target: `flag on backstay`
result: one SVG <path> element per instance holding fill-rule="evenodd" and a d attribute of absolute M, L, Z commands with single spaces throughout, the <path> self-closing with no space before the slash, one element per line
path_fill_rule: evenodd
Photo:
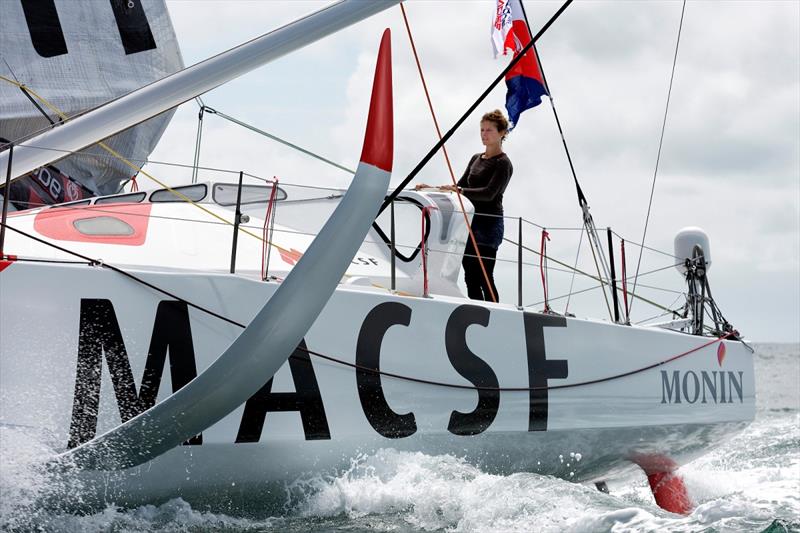
<path fill-rule="evenodd" d="M 520 115 L 524 111 L 540 104 L 542 97 L 548 95 L 540 68 L 532 47 L 515 66 L 505 75 L 507 88 L 506 103 L 506 109 L 512 124 L 511 129 L 517 125 Z M 520 50 L 530 42 L 531 38 L 519 0 L 497 0 L 496 10 L 492 30 L 492 42 L 495 58 L 501 53 L 506 56 L 507 50 L 511 50 L 516 58 Z"/>

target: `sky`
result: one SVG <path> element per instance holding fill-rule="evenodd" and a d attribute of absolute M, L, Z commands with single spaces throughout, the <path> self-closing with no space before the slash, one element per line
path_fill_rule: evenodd
<path fill-rule="evenodd" d="M 700 226 L 710 235 L 712 264 L 708 281 L 725 318 L 753 341 L 800 342 L 800 1 L 688 2 L 686 6 L 669 109 L 645 245 L 671 253 L 675 234 L 686 226 Z M 682 5 L 681 1 L 578 1 L 571 5 L 538 42 L 538 48 L 574 165 L 598 228 L 610 227 L 629 242 L 641 242 L 655 167 Z M 384 27 L 392 30 L 395 107 L 395 151 L 393 183 L 399 183 L 438 140 L 424 95 L 398 5 L 380 14 L 260 68 L 202 96 L 205 104 L 353 169 L 360 154 L 377 48 Z M 495 2 L 420 0 L 404 3 L 438 121 L 446 132 L 508 63 L 509 57 L 493 59 L 489 35 Z M 577 228 L 582 224 L 572 178 L 549 101 L 525 113 L 504 146 L 515 170 L 504 200 L 505 213 L 550 228 Z M 308 1 L 167 0 L 186 66 L 278 27 L 328 4 Z M 347 187 L 350 175 L 220 119 L 206 114 L 200 165 L 279 177 L 282 182 Z M 192 164 L 199 106 L 191 102 L 179 108 L 151 159 Z M 472 154 L 482 151 L 477 127 L 482 113 L 505 105 L 505 87 L 500 83 L 446 145 L 458 178 Z M 580 232 L 552 229 L 548 254 L 573 265 Z M 601 294 L 596 289 L 571 298 L 569 311 L 581 316 L 608 316 Z M 534 33 L 558 10 L 560 2 L 528 0 L 526 8 Z M 516 302 L 516 266 L 499 262 L 496 275 L 503 301 Z M 669 268 L 640 279 L 642 284 L 680 291 L 684 285 L 678 270 Z M 415 182 L 448 183 L 451 177 L 440 154 L 422 170 Z M 527 267 L 524 302 L 540 310 L 542 292 L 538 269 Z M 172 185 L 190 182 L 190 173 L 150 164 L 148 170 Z M 565 295 L 573 282 L 571 275 L 553 271 L 549 277 L 551 297 Z M 640 286 L 641 294 L 669 307 L 679 305 L 679 294 Z M 671 257 L 649 252 L 642 256 L 641 273 L 671 265 Z M 658 315 L 660 311 L 637 301 L 632 310 L 634 322 Z M 628 275 L 635 271 L 639 248 L 628 244 Z M 538 247 L 541 231 L 528 225 L 524 241 Z M 498 257 L 513 260 L 517 249 L 504 243 Z M 585 241 L 578 265 L 593 269 Z M 576 291 L 596 284 L 579 277 L 572 286 Z M 553 301 L 554 310 L 564 312 L 566 299 Z M 201 179 L 218 179 L 222 176 L 201 173 Z"/>

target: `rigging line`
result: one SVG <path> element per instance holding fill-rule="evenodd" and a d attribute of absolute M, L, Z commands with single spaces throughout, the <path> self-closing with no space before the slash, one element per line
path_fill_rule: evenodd
<path fill-rule="evenodd" d="M 158 219 L 192 223 L 216 225 L 227 225 L 226 223 L 210 220 L 205 220 L 157 215 L 147 215 L 110 209 L 111 204 L 95 204 L 91 206 L 91 212 L 122 214 L 137 217 L 146 217 Z M 548 259 L 566 267 L 563 269 L 548 267 L 558 272 L 568 272 L 579 273 L 596 281 L 601 281 L 594 276 L 551 257 L 547 255 Z M 313 237 L 313 233 L 279 228 L 278 233 L 293 234 Z M 77 206 L 66 206 L 56 208 L 67 211 L 77 211 L 88 210 L 88 206 L 83 205 Z M 641 277 L 672 268 L 676 265 L 673 264 L 640 274 Z M 678 291 L 641 284 L 639 286 L 657 290 L 678 293 Z M 431 249 L 432 252 L 454 255 L 464 255 L 460 253 L 436 249 Z M 19 213 L 20 218 L 34 216 L 38 213 Z M 415 246 L 399 244 L 395 246 L 399 248 L 415 249 Z M 538 255 L 537 251 L 523 245 L 523 249 Z M 260 229 L 256 226 L 240 225 L 241 228 L 252 229 Z M 497 258 L 497 262 L 515 262 L 515 260 Z M 379 245 L 383 242 L 368 240 L 364 243 Z M 523 265 L 538 267 L 537 263 L 524 262 Z M 516 247 L 516 242 L 508 238 L 503 239 Z M 98 206 L 101 205 L 109 205 L 109 210 Z"/>
<path fill-rule="evenodd" d="M 141 168 L 129 161 L 120 154 L 111 148 L 100 143 L 108 151 L 119 158 L 119 160 L 128 165 L 156 183 L 176 196 L 184 202 L 193 206 L 198 209 L 228 225 L 234 226 L 233 222 L 228 220 L 215 212 L 194 201 L 179 191 L 170 187 L 153 176 Z M 240 227 L 238 230 L 260 241 L 261 237 Z M 268 243 L 269 245 L 274 246 L 282 251 L 286 252 L 289 251 L 273 243 Z"/>
<path fill-rule="evenodd" d="M 636 298 L 657 308 L 663 310 L 669 310 L 668 308 L 654 301 L 640 295 L 629 291 L 628 293 L 631 298 Z M 597 286 L 587 288 L 554 298 L 549 298 L 551 301 L 565 298 L 572 294 L 579 294 L 600 288 L 605 284 L 609 283 L 606 281 Z M 643 273 L 641 276 L 652 274 L 667 269 L 675 268 L 673 264 L 668 266 Z M 578 273 L 580 273 L 597 281 L 593 276 L 577 270 Z M 667 289 L 663 289 L 656 287 L 648 287 L 652 289 L 674 292 Z M 538 305 L 544 302 L 542 301 L 531 304 L 527 304 L 526 307 Z"/>
<path fill-rule="evenodd" d="M 679 260 L 683 261 L 678 257 L 671 253 L 638 243 L 634 241 L 629 241 L 629 240 L 612 229 L 612 233 L 621 239 L 624 239 L 627 244 L 631 244 L 644 249 L 664 255 L 673 259 Z"/>
<path fill-rule="evenodd" d="M 123 211 L 118 209 L 112 210 L 110 207 L 118 204 L 94 204 L 90 206 L 86 205 L 76 206 L 51 206 L 65 212 L 70 211 L 86 211 L 90 213 L 106 213 L 116 215 L 125 215 L 131 217 L 137 217 L 162 220 L 219 226 L 227 226 L 227 224 L 213 220 L 204 220 L 161 215 L 147 214 Z M 275 233 L 312 237 L 317 234 L 284 228 L 274 230 Z M 21 212 L 14 215 L 17 218 L 22 219 L 28 217 L 36 217 L 40 212 Z M 459 252 L 449 252 L 445 250 L 432 249 L 430 251 L 444 254 L 459 255 L 463 255 Z M 412 245 L 396 244 L 395 248 L 403 248 L 412 250 L 418 248 Z M 383 241 L 365 240 L 364 244 L 384 245 Z M 262 228 L 257 226 L 241 224 L 240 227 L 257 230 Z M 512 260 L 506 259 L 498 259 L 499 262 L 512 262 Z M 37 207 L 52 207 L 42 204 L 36 204 Z M 525 263 L 525 265 L 532 266 L 539 266 L 532 263 Z M 553 270 L 565 272 L 567 270 L 555 269 Z M 16 202 L 25 204 L 32 205 L 28 202 Z M 103 205 L 109 206 L 109 208 L 102 208 Z"/>
<path fill-rule="evenodd" d="M 671 309 L 680 299 L 682 297 L 678 296 L 673 301 L 666 310 L 666 311 L 658 315 L 636 322 L 637 325 L 639 325 L 654 319 L 662 317 L 671 314 L 680 318 L 681 318 L 680 314 L 680 310 Z"/>
<path fill-rule="evenodd" d="M 53 127 L 56 123 L 54 121 L 31 95 L 25 86 L 21 84 L 19 88 L 26 97 Z"/>
<path fill-rule="evenodd" d="M 265 131 L 246 123 L 215 109 L 205 106 L 205 111 L 211 114 L 216 115 L 235 124 L 257 133 L 316 159 L 324 162 L 339 169 L 351 174 L 355 174 L 355 171 L 317 154 Z"/>
<path fill-rule="evenodd" d="M 659 144 L 647 211 L 642 240 L 642 245 L 637 263 L 636 274 L 634 277 L 633 290 L 635 292 L 644 248 L 643 247 L 646 241 L 646 237 L 653 199 L 664 136 L 675 72 L 680 40 L 686 5 L 686 0 L 683 0 L 682 8 L 677 37 L 670 79 L 664 114 L 659 142 Z M 632 308 L 633 302 L 630 303 Z"/>
<path fill-rule="evenodd" d="M 165 295 L 175 299 L 186 303 L 191 306 L 208 314 L 229 323 L 243 327 L 245 326 L 209 309 L 199 306 L 179 297 L 173 293 L 148 282 L 141 278 L 120 268 L 60 246 L 37 237 L 7 224 L 3 224 L 3 226 L 19 234 L 45 245 L 56 249 L 67 254 L 75 256 L 85 260 L 94 266 L 99 266 L 109 269 Z"/>
<path fill-rule="evenodd" d="M 571 297 L 573 295 L 577 295 L 600 289 L 600 284 L 575 291 L 572 291 L 566 294 L 562 294 L 556 297 L 548 297 L 548 300 L 551 302 Z M 656 302 L 641 296 L 628 293 L 633 298 L 639 298 L 644 302 L 658 309 L 671 313 L 674 311 L 665 306 Z M 531 307 L 538 306 L 546 302 L 542 300 L 528 304 L 523 307 Z"/>
<path fill-rule="evenodd" d="M 579 205 L 582 211 L 583 219 L 588 235 L 588 240 L 592 253 L 598 275 L 598 277 L 602 277 L 600 270 L 600 264 L 598 264 L 597 255 L 600 255 L 600 262 L 603 266 L 606 276 L 609 277 L 605 257 L 600 244 L 597 239 L 595 226 L 589 210 L 588 201 L 585 196 L 579 183 L 571 156 L 554 102 L 546 77 L 538 51 L 534 45 L 533 49 L 551 105 L 556 122 L 575 184 Z M 522 0 L 520 0 L 520 6 L 522 10 L 526 25 L 530 35 L 530 26 Z M 610 315 L 613 318 L 607 296 L 604 289 L 603 294 Z"/>
<path fill-rule="evenodd" d="M 0 54 L 0 59 L 2 59 L 4 64 L 5 64 L 9 72 L 17 83 L 20 83 L 19 80 L 8 62 L 2 54 Z"/>
<path fill-rule="evenodd" d="M 101 147 L 124 164 L 133 169 L 136 174 L 140 173 L 180 198 L 185 202 L 192 205 L 201 210 L 227 224 L 233 226 L 233 222 L 226 219 L 210 210 L 195 202 L 180 192 L 168 186 L 140 167 L 103 142 L 96 143 Z M 44 103 L 48 107 L 64 120 L 70 118 L 45 99 L 30 89 L 31 93 Z M 239 230 L 250 236 L 260 240 L 259 236 L 246 230 L 239 228 Z M 1 79 L 18 86 L 22 85 L 0 75 Z M 267 243 L 271 246 L 273 246 L 285 252 L 288 251 L 279 246 L 272 243 Z"/>
<path fill-rule="evenodd" d="M 114 204 L 98 204 L 90 206 L 91 212 L 96 213 L 123 214 L 134 217 L 146 217 L 156 219 L 209 225 L 224 226 L 228 224 L 212 220 L 205 220 L 155 215 L 150 215 L 109 209 Z M 549 269 L 558 272 L 566 272 L 578 273 L 596 281 L 600 281 L 593 276 L 576 268 L 561 262 L 547 255 L 548 259 L 564 266 L 564 270 L 550 266 Z M 276 233 L 307 236 L 314 236 L 313 233 L 284 229 L 276 229 Z M 58 209 L 66 211 L 88 211 L 88 206 L 70 206 L 58 207 Z M 674 268 L 675 264 L 641 273 L 640 278 L 664 270 Z M 682 292 L 648 285 L 640 284 L 641 287 L 668 292 L 683 294 Z M 450 255 L 465 255 L 459 252 L 452 252 L 445 250 L 431 249 L 431 252 Z M 396 244 L 396 248 L 414 249 L 418 248 L 411 245 Z M 497 258 L 498 263 L 515 263 L 516 260 Z M 20 218 L 35 216 L 38 213 L 19 213 Z M 382 241 L 365 240 L 365 244 L 381 245 Z M 523 262 L 524 266 L 538 267 L 539 263 Z M 253 229 L 260 229 L 256 226 L 240 225 L 240 228 Z M 523 245 L 523 249 L 538 255 L 537 251 Z M 578 294 L 591 289 L 587 289 L 573 293 L 571 285 L 569 294 Z M 504 237 L 504 240 L 516 246 L 516 242 Z M 648 303 L 655 304 L 640 296 L 638 297 Z M 561 299 L 566 296 L 560 296 L 551 300 Z M 98 205 L 109 205 L 107 209 Z M 594 289 L 599 287 L 591 287 Z"/>
<path fill-rule="evenodd" d="M 605 285 L 609 285 L 607 281 L 602 278 L 595 248 L 592 244 L 592 234 L 588 221 L 585 227 L 588 239 L 590 243 L 590 249 L 595 266 L 598 273 L 598 281 L 600 281 L 600 287 L 602 290 L 603 297 L 611 319 L 613 320 L 613 313 L 608 299 L 608 295 L 606 294 Z M 597 245 L 599 249 L 599 243 L 593 243 Z"/>
<path fill-rule="evenodd" d="M 198 169 L 203 129 L 204 124 L 203 120 L 206 107 L 202 104 L 198 113 L 198 122 L 196 135 L 195 152 L 194 156 L 191 183 L 196 184 L 198 180 Z"/>
<path fill-rule="evenodd" d="M 407 381 L 449 388 L 468 390 L 489 390 L 507 392 L 526 392 L 540 390 L 552 390 L 573 388 L 611 381 L 640 373 L 666 364 L 696 352 L 708 346 L 721 342 L 730 337 L 736 337 L 736 332 L 727 332 L 722 336 L 713 338 L 705 343 L 647 366 L 626 372 L 600 378 L 575 383 L 529 387 L 492 387 L 456 384 L 423 379 L 384 371 L 378 369 L 357 364 L 314 351 L 299 345 L 297 349 L 306 353 L 334 363 L 378 375 L 390 377 Z M 9 229 L 47 245 L 89 261 L 91 264 L 110 269 L 154 290 L 230 324 L 245 329 L 245 325 L 207 308 L 180 297 L 119 268 L 95 260 L 43 240 L 8 225 Z"/>
<path fill-rule="evenodd" d="M 101 159 L 111 160 L 116 159 L 115 155 L 107 154 L 86 152 L 81 150 L 73 151 L 47 147 L 29 145 L 24 143 L 18 144 L 14 146 L 25 146 L 29 148 L 62 153 L 78 157 Z M 153 160 L 138 159 L 126 156 L 129 161 L 154 165 L 160 165 L 191 169 L 194 165 L 178 163 Z M 237 175 L 241 171 L 212 167 L 207 167 L 199 166 L 199 170 L 205 170 L 214 172 L 235 174 Z M 269 181 L 268 179 L 245 173 L 245 175 L 257 179 L 264 181 Z"/>
<path fill-rule="evenodd" d="M 570 285 L 569 294 L 565 307 L 564 314 L 566 315 L 568 311 L 572 292 L 576 275 L 577 266 L 582 243 L 583 231 L 581 231 L 579 241 L 576 252 L 575 263 L 573 269 Z"/>
<path fill-rule="evenodd" d="M 104 105 L 104 103 L 89 109 L 78 112 L 72 116 L 68 116 L 63 113 L 46 99 L 40 95 L 30 87 L 16 80 L 12 80 L 0 74 L 0 80 L 20 88 L 24 87 L 27 91 L 47 107 L 63 121 L 72 120 Z M 57 124 L 51 123 L 51 124 L 29 133 L 15 140 L 15 144 L 19 145 L 23 142 L 32 138 L 42 133 L 53 129 Z"/>
<path fill-rule="evenodd" d="M 493 302 L 498 301 L 482 257 L 480 253 L 476 239 L 472 230 L 470 221 L 465 209 L 461 192 L 460 193 L 450 159 L 445 145 L 443 142 L 441 147 L 448 170 L 452 181 L 468 232 L 469 236 L 471 242 L 484 278 L 485 283 Z M 400 7 L 414 57 L 427 102 L 434 124 L 437 135 L 440 141 L 442 141 L 442 135 L 425 79 L 417 51 L 404 5 L 400 2 Z"/>
<path fill-rule="evenodd" d="M 520 52 L 518 56 L 512 59 L 510 63 L 502 70 L 498 76 L 464 113 L 444 135 L 429 151 L 395 189 L 389 194 L 379 210 L 378 214 L 382 213 L 388 206 L 414 178 L 471 114 L 500 82 L 505 79 L 505 75 L 518 63 L 525 54 L 559 17 L 574 0 L 566 0 L 558 10 Z"/>
<path fill-rule="evenodd" d="M 103 142 L 96 143 L 117 159 L 132 169 L 137 173 L 140 173 L 175 195 L 185 202 L 190 204 L 213 217 L 229 225 L 234 225 L 232 222 L 195 202 L 180 192 L 168 186 L 140 167 Z M 31 93 L 41 100 L 64 120 L 68 119 L 68 117 L 45 99 L 31 91 Z M 246 230 L 239 228 L 239 230 L 252 237 L 261 240 L 259 236 Z M 267 243 L 285 252 L 288 251 L 273 243 Z M 16 85 L 21 85 L 1 76 L 0 77 Z"/>
<path fill-rule="evenodd" d="M 642 288 L 647 288 L 652 290 L 656 290 L 680 295 L 680 296 L 684 296 L 685 292 L 667 288 L 654 286 L 645 284 L 640 282 L 639 286 Z M 625 279 L 630 279 L 629 277 Z"/>
<path fill-rule="evenodd" d="M 552 257 L 547 255 L 547 259 L 554 262 L 567 269 L 578 273 L 602 284 L 608 284 L 608 281 L 604 280 L 601 278 L 577 268 L 574 268 L 570 265 Z M 643 276 L 672 268 L 682 263 L 675 263 L 646 272 L 639 276 Z M 536 255 L 541 255 L 538 251 L 522 244 L 523 249 Z M 505 237 L 503 240 L 517 246 L 517 242 Z"/>
<path fill-rule="evenodd" d="M 570 169 L 575 183 L 579 204 L 588 203 L 580 185 L 578 181 L 576 173 L 560 121 L 543 67 L 537 48 L 533 45 L 533 50 L 538 64 L 551 106 L 553 113 L 569 164 Z M 531 34 L 531 27 L 525 10 L 524 3 L 520 0 L 520 5 L 529 35 Z"/>
<path fill-rule="evenodd" d="M 65 150 L 37 146 L 33 148 L 70 154 L 74 156 L 98 159 L 116 159 L 114 155 L 76 151 L 72 152 Z M 140 163 L 146 163 L 150 165 L 159 165 L 178 168 L 193 169 L 194 165 L 156 160 L 148 160 L 138 159 L 126 156 L 128 160 Z M 310 189 L 342 193 L 343 189 L 313 185 L 309 185 L 287 182 L 282 182 L 281 187 L 285 189 L 293 188 Z M 198 170 L 228 174 L 239 174 L 237 170 L 205 166 L 198 166 Z M 585 227 L 548 227 L 548 231 L 583 231 Z M 245 172 L 245 176 L 271 184 L 273 180 Z M 523 217 L 522 222 L 542 230 L 544 226 Z M 673 255 L 655 248 L 645 246 L 645 249 L 678 259 Z M 630 243 L 641 247 L 641 244 L 629 240 Z M 612 232 L 620 238 L 625 238 L 614 231 Z M 455 209 L 451 212 L 463 213 L 464 212 Z M 517 218 L 504 216 L 503 218 L 515 219 Z M 487 217 L 496 215 L 483 215 Z M 23 144 L 17 146 L 29 146 Z M 442 212 L 450 212 L 448 209 Z M 0 184 L 0 188 L 4 185 Z"/>
<path fill-rule="evenodd" d="M 481 390 L 505 392 L 525 392 L 574 388 L 616 380 L 653 369 L 694 353 L 713 344 L 720 343 L 730 337 L 735 337 L 734 332 L 728 332 L 722 336 L 714 338 L 705 343 L 688 350 L 647 366 L 629 371 L 605 377 L 568 384 L 527 387 L 491 387 L 476 385 L 466 385 L 442 382 L 420 378 L 411 377 L 353 363 L 339 359 L 299 346 L 298 349 L 307 353 L 332 362 L 377 375 L 391 377 L 406 381 L 442 387 L 466 390 Z"/>
<path fill-rule="evenodd" d="M 55 264 L 80 265 L 87 265 L 91 266 L 92 263 L 85 261 L 71 261 L 67 260 L 47 259 L 31 258 L 27 257 L 13 256 L 14 257 L 13 261 L 20 262 L 40 263 Z M 6 255 L 4 257 L 10 257 L 12 256 Z"/>
<path fill-rule="evenodd" d="M 606 265 L 606 260 L 600 244 L 597 239 L 595 226 L 589 210 L 588 202 L 579 184 L 573 162 L 566 141 L 562 126 L 555 107 L 553 98 L 544 71 L 538 51 L 534 44 L 533 49 L 551 105 L 556 122 L 575 184 L 579 205 L 582 211 L 584 225 L 588 235 L 588 240 L 598 275 L 598 277 L 603 277 L 599 268 L 602 263 L 607 279 L 609 275 Z M 520 0 L 520 5 L 529 35 L 531 34 L 531 29 L 522 0 Z M 609 315 L 613 318 L 609 301 L 604 288 L 603 294 L 606 305 L 609 311 Z M 600 263 L 598 263 L 598 254 L 600 257 Z"/>

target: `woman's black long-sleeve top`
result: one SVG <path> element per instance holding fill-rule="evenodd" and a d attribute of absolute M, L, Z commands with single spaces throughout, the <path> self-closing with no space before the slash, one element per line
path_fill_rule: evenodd
<path fill-rule="evenodd" d="M 461 188 L 462 192 L 474 205 L 475 213 L 481 213 L 497 215 L 503 215 L 503 194 L 510 180 L 513 171 L 513 167 L 508 156 L 504 153 L 485 159 L 480 153 L 474 155 L 471 159 L 464 174 L 456 185 Z"/>

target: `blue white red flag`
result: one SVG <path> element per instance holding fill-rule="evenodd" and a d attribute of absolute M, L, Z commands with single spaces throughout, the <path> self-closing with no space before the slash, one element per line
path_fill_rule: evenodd
<path fill-rule="evenodd" d="M 506 109 L 513 129 L 516 125 L 522 112 L 540 104 L 543 96 L 548 95 L 540 68 L 533 48 L 532 47 L 506 75 L 507 94 L 506 99 Z M 501 52 L 506 55 L 508 50 L 513 51 L 515 59 L 524 46 L 531 42 L 531 38 L 519 0 L 497 0 L 497 6 L 492 31 L 492 41 L 495 57 Z"/>

